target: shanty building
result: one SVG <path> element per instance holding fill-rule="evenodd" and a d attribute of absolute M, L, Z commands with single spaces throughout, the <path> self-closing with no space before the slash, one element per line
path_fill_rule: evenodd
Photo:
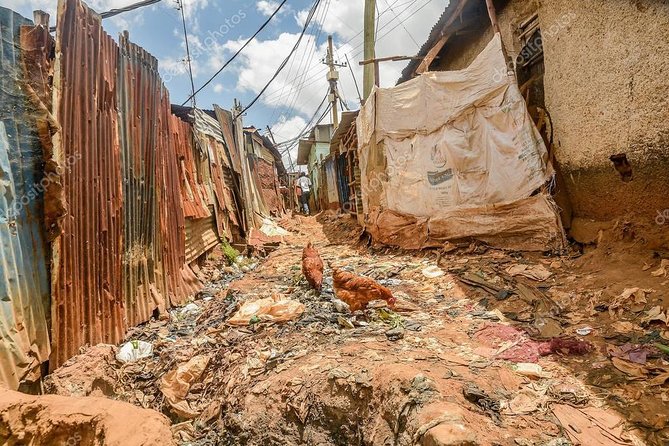
<path fill-rule="evenodd" d="M 553 194 L 561 210 L 561 220 L 572 238 L 581 243 L 594 242 L 600 230 L 626 226 L 626 231 L 658 246 L 669 239 L 665 215 L 669 215 L 669 159 L 668 81 L 669 61 L 669 9 L 664 1 L 649 1 L 499 0 L 494 2 L 494 10 L 508 60 L 507 69 L 515 74 L 530 113 L 546 142 L 553 165 L 557 172 Z M 451 0 L 419 52 L 420 58 L 409 62 L 397 84 L 401 84 L 427 71 L 452 71 L 467 68 L 493 37 L 493 30 L 485 0 Z"/>
<path fill-rule="evenodd" d="M 323 175 L 324 165 L 326 157 L 330 154 L 330 143 L 333 132 L 333 124 L 318 124 L 311 131 L 308 138 L 300 140 L 298 149 L 297 164 L 303 166 L 307 166 L 307 172 L 312 182 L 312 188 L 310 208 L 313 211 L 318 211 L 324 209 L 327 198 L 326 183 L 327 179 Z"/>

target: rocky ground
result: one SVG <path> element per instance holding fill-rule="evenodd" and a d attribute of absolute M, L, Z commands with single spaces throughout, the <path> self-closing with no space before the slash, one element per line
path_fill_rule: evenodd
<path fill-rule="evenodd" d="M 261 261 L 248 260 L 231 268 L 221 251 L 212 256 L 200 273 L 209 283 L 192 304 L 130 331 L 126 340 L 150 342 L 153 350 L 148 357 L 125 363 L 116 360 L 119 347 L 100 345 L 89 348 L 49 376 L 44 390 L 64 396 L 106 397 L 160 412 L 168 417 L 145 427 L 159 431 L 152 439 L 144 434 L 122 444 L 170 444 L 159 426 L 170 425 L 174 443 L 186 445 L 248 444 L 391 445 L 662 445 L 669 441 L 669 355 L 662 350 L 669 342 L 667 323 L 669 262 L 666 253 L 648 251 L 613 234 L 595 248 L 559 256 L 502 252 L 479 245 L 448 246 L 443 252 L 408 253 L 368 246 L 349 217 L 328 214 L 309 218 L 297 217 L 279 222 L 290 234 Z M 322 294 L 310 290 L 301 274 L 301 249 L 311 240 L 327 263 L 373 278 L 389 287 L 399 300 L 394 312 L 379 303 L 353 315 L 335 305 L 329 267 Z M 0 438 L 14 438 L 21 429 L 5 420 L 22 418 L 23 405 L 7 407 L 0 397 Z M 260 301 L 274 308 L 269 315 L 243 317 L 251 302 Z M 72 433 L 80 424 L 71 422 Z"/>

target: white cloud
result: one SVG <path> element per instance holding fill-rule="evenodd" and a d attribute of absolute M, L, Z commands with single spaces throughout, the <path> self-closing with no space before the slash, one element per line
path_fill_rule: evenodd
<path fill-rule="evenodd" d="M 317 47 L 314 42 L 315 36 L 307 33 L 288 65 L 267 90 L 260 101 L 267 106 L 289 108 L 304 118 L 310 118 L 329 87 L 324 75 L 327 69 L 320 61 L 325 55 L 326 47 L 323 36 L 334 35 L 335 59 L 343 63 L 347 54 L 360 88 L 362 88 L 362 67 L 357 63 L 363 60 L 362 41 L 363 1 L 332 0 L 327 15 L 321 10 L 314 15 L 317 26 L 322 27 L 321 41 Z M 420 45 L 425 41 L 432 26 L 444 9 L 443 2 L 398 2 L 394 0 L 378 0 L 380 13 L 376 49 L 377 57 L 400 55 L 407 56 L 416 54 Z M 298 37 L 299 33 L 283 33 L 274 39 L 253 40 L 233 65 L 238 74 L 237 90 L 258 93 L 271 77 L 280 63 L 287 55 Z M 359 104 L 350 69 L 340 67 L 340 91 L 351 108 L 357 108 Z M 381 86 L 393 86 L 408 62 L 386 62 L 381 64 Z M 221 45 L 220 52 L 237 50 L 243 43 L 244 39 L 229 41 Z M 297 11 L 296 21 L 303 24 L 309 11 Z"/>
<path fill-rule="evenodd" d="M 271 124 L 272 133 L 277 143 L 295 138 L 305 127 L 307 123 L 305 119 L 298 115 L 288 118 L 285 115 L 281 115 L 277 121 L 272 126 Z M 291 168 L 291 159 L 294 166 L 296 167 L 297 152 L 298 148 L 296 143 L 283 157 L 283 161 L 286 168 L 290 170 Z"/>
<path fill-rule="evenodd" d="M 213 88 L 214 92 L 217 93 L 221 93 L 224 91 L 224 87 L 222 84 L 218 83 L 216 83 Z"/>
<path fill-rule="evenodd" d="M 279 5 L 279 1 L 269 0 L 261 0 L 256 3 L 256 8 L 258 12 L 265 16 L 271 16 L 275 12 Z M 284 11 L 279 11 L 282 12 Z"/>

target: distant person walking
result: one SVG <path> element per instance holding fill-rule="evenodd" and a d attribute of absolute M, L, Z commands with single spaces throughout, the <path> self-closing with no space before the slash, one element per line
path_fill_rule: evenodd
<path fill-rule="evenodd" d="M 309 205 L 309 201 L 311 185 L 311 181 L 307 175 L 303 171 L 297 180 L 297 186 L 300 188 L 301 192 L 299 196 L 300 202 L 302 206 L 305 215 L 310 215 Z"/>

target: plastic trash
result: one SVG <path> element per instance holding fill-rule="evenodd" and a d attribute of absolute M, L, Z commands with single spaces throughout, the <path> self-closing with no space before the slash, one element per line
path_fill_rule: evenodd
<path fill-rule="evenodd" d="M 228 321 L 228 325 L 244 326 L 248 325 L 252 321 L 283 322 L 295 319 L 302 315 L 305 309 L 304 305 L 298 301 L 294 300 L 279 295 L 275 295 L 271 297 L 252 301 L 246 301 L 240 308 Z"/>
<path fill-rule="evenodd" d="M 180 309 L 180 313 L 183 315 L 193 314 L 197 314 L 201 312 L 201 309 L 197 304 L 193 303 L 189 303 Z"/>
<path fill-rule="evenodd" d="M 187 419 L 191 419 L 197 417 L 200 412 L 193 409 L 190 405 L 186 398 L 193 383 L 198 381 L 209 363 L 210 357 L 205 355 L 192 357 L 188 362 L 180 364 L 177 368 L 170 371 L 163 376 L 159 383 L 159 387 L 174 412 L 181 417 Z"/>
<path fill-rule="evenodd" d="M 264 234 L 271 237 L 274 236 L 286 236 L 291 234 L 289 232 L 277 225 L 277 223 L 269 219 L 264 219 L 260 231 Z"/>
<path fill-rule="evenodd" d="M 124 363 L 132 362 L 152 356 L 153 352 L 153 344 L 139 340 L 134 340 L 129 342 L 128 342 L 121 346 L 116 356 L 116 359 Z"/>
<path fill-rule="evenodd" d="M 436 278 L 444 275 L 444 271 L 439 267 L 435 265 L 434 265 L 426 267 L 422 271 L 422 273 L 425 277 L 430 278 Z"/>
<path fill-rule="evenodd" d="M 516 363 L 512 368 L 515 372 L 524 376 L 532 378 L 540 378 L 549 377 L 548 373 L 545 373 L 540 365 L 533 363 Z"/>
<path fill-rule="evenodd" d="M 586 336 L 590 334 L 594 329 L 593 328 L 589 326 L 587 326 L 580 328 L 576 329 L 576 333 L 581 336 Z"/>

